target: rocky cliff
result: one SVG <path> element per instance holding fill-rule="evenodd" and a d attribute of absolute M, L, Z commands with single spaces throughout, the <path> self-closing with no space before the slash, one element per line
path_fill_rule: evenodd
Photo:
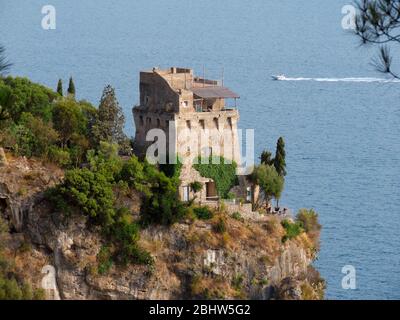
<path fill-rule="evenodd" d="M 6 253 L 15 258 L 15 269 L 35 287 L 42 287 L 47 273 L 54 269 L 55 281 L 47 293 L 49 298 L 74 299 L 194 299 L 198 298 L 215 299 L 322 299 L 324 290 L 324 282 L 312 265 L 319 241 L 305 232 L 290 240 L 282 242 L 285 231 L 277 217 L 266 217 L 256 220 L 250 220 L 224 213 L 223 207 L 214 218 L 208 221 L 188 219 L 171 227 L 151 226 L 141 231 L 140 246 L 150 252 L 155 261 L 154 266 L 130 265 L 125 267 L 112 265 L 107 272 L 99 272 L 99 256 L 103 242 L 98 229 L 88 227 L 84 216 L 76 213 L 69 215 L 55 211 L 44 194 L 48 188 L 62 181 L 63 172 L 58 168 L 22 158 L 11 158 L 0 167 L 0 216 L 10 225 L 10 231 L 2 239 Z M 123 200 L 135 216 L 139 214 L 140 198 L 135 194 L 131 194 Z M 224 219 L 224 232 L 215 227 Z"/>

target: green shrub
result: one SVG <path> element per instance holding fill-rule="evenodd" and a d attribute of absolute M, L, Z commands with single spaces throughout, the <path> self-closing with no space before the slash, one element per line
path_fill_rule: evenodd
<path fill-rule="evenodd" d="M 64 182 L 61 186 L 53 190 L 51 198 L 58 207 L 69 206 L 75 207 L 88 216 L 90 223 L 101 226 L 104 235 L 113 248 L 111 253 L 108 245 L 106 249 L 102 249 L 98 256 L 99 268 L 99 273 L 106 273 L 111 266 L 111 258 L 122 264 L 134 263 L 151 265 L 153 260 L 150 254 L 140 248 L 137 244 L 140 234 L 140 226 L 133 220 L 131 212 L 126 207 L 116 208 L 116 197 L 114 193 L 114 189 L 122 184 L 127 186 L 130 184 L 121 180 L 116 181 L 118 177 L 127 177 L 122 172 L 122 164 L 119 158 L 116 154 L 116 150 L 111 144 L 101 143 L 101 150 L 97 153 L 92 152 L 87 156 L 90 163 L 90 168 L 66 170 Z M 132 173 L 126 167 L 128 177 Z M 136 163 L 135 159 L 129 163 Z"/>
<path fill-rule="evenodd" d="M 213 216 L 213 214 L 211 210 L 207 207 L 203 206 L 204 207 L 199 207 L 193 208 L 193 211 L 197 218 L 203 220 L 208 220 L 212 218 Z"/>
<path fill-rule="evenodd" d="M 167 177 L 172 178 L 177 178 L 179 179 L 181 172 L 182 167 L 183 165 L 179 158 L 180 157 L 177 157 L 176 164 L 170 164 L 167 156 L 167 164 L 160 164 L 159 167 L 160 171 L 162 171 Z"/>
<path fill-rule="evenodd" d="M 6 108 L 12 120 L 17 123 L 20 119 L 23 112 L 29 112 L 47 122 L 51 121 L 52 103 L 58 97 L 57 93 L 41 85 L 32 82 L 26 78 L 12 77 L 9 77 L 0 79 L 0 101 L 2 101 L 2 106 Z"/>
<path fill-rule="evenodd" d="M 313 209 L 309 210 L 305 209 L 301 209 L 298 213 L 296 219 L 302 226 L 307 233 L 312 232 L 317 232 L 321 230 L 321 226 L 318 221 L 318 215 Z"/>
<path fill-rule="evenodd" d="M 71 160 L 70 153 L 67 151 L 60 148 L 56 146 L 51 146 L 49 149 L 49 153 L 48 157 L 50 161 L 62 167 L 66 167 L 71 164 Z"/>
<path fill-rule="evenodd" d="M 229 193 L 227 194 L 226 199 L 231 200 L 235 199 L 236 197 L 237 196 L 233 193 L 231 192 L 227 192 Z"/>
<path fill-rule="evenodd" d="M 108 272 L 112 266 L 112 259 L 110 249 L 108 246 L 102 246 L 97 256 L 98 266 L 98 270 L 99 274 L 103 275 L 107 273 L 109 273 Z"/>
<path fill-rule="evenodd" d="M 68 201 L 67 197 L 60 191 L 60 187 L 54 187 L 46 190 L 45 195 L 48 200 L 52 205 L 57 212 L 60 212 L 64 214 L 64 216 L 68 217 L 72 214 L 72 210 L 71 205 Z"/>
<path fill-rule="evenodd" d="M 303 230 L 301 223 L 297 222 L 294 223 L 286 219 L 281 223 L 284 228 L 286 232 L 285 236 L 282 239 L 283 242 L 287 242 L 286 241 L 296 237 L 303 232 L 304 232 L 304 228 Z"/>
<path fill-rule="evenodd" d="M 35 138 L 32 132 L 26 127 L 22 125 L 15 125 L 10 128 L 9 134 L 13 137 L 15 141 L 15 145 L 11 147 L 16 154 L 21 156 L 32 157 L 34 154 L 35 147 L 34 146 L 35 142 Z"/>
<path fill-rule="evenodd" d="M 124 163 L 121 171 L 119 175 L 118 179 L 128 183 L 129 187 L 133 188 L 138 191 L 142 192 L 148 196 L 151 196 L 149 176 L 151 175 L 152 168 L 150 168 L 150 164 L 147 163 L 147 161 L 141 162 L 136 156 L 132 156 L 128 161 Z M 155 170 L 155 168 L 152 169 Z"/>
<path fill-rule="evenodd" d="M 145 197 L 145 198 L 142 204 L 141 211 L 142 223 L 145 225 L 152 223 L 156 224 L 169 225 L 173 224 L 185 218 L 188 211 L 187 207 L 180 201 L 178 197 L 176 192 L 161 191 L 157 191 L 154 189 L 160 189 L 156 187 L 152 189 L 152 195 L 149 197 Z"/>
<path fill-rule="evenodd" d="M 234 276 L 231 282 L 232 287 L 236 290 L 239 291 L 241 290 L 243 286 L 244 276 L 242 274 L 238 274 Z"/>
<path fill-rule="evenodd" d="M 240 213 L 239 212 L 235 212 L 232 214 L 232 218 L 239 221 L 243 221 L 243 219 Z"/>
<path fill-rule="evenodd" d="M 142 222 L 145 226 L 150 223 L 170 225 L 179 221 L 186 217 L 189 208 L 179 199 L 178 193 L 179 179 L 175 177 L 169 178 L 162 172 L 157 170 L 154 166 L 147 164 L 144 170 L 146 179 L 145 179 L 150 187 L 148 194 L 145 194 L 145 197 L 142 203 L 141 212 Z"/>
<path fill-rule="evenodd" d="M 226 224 L 225 220 L 221 217 L 220 217 L 217 222 L 213 227 L 214 231 L 218 233 L 222 234 L 226 232 Z"/>
<path fill-rule="evenodd" d="M 19 122 L 21 126 L 25 127 L 27 131 L 31 137 L 30 141 L 30 145 L 31 151 L 24 155 L 29 156 L 33 155 L 46 158 L 49 152 L 50 147 L 58 141 L 58 133 L 54 130 L 50 124 L 46 123 L 40 118 L 34 116 L 30 113 L 23 113 Z"/>
<path fill-rule="evenodd" d="M 85 168 L 83 169 L 78 169 L 68 170 L 65 174 L 64 184 L 59 188 L 65 198 L 69 199 L 70 203 L 82 210 L 84 214 L 88 215 L 91 221 L 102 226 L 107 227 L 113 223 L 115 214 L 114 203 L 115 198 L 113 193 L 112 184 L 103 173 L 94 171 Z"/>
<path fill-rule="evenodd" d="M 202 177 L 206 177 L 211 179 L 215 182 L 217 191 L 219 196 L 223 198 L 227 198 L 229 191 L 237 182 L 237 176 L 236 174 L 237 164 L 234 162 L 231 163 L 222 157 L 210 157 L 207 164 L 205 160 L 200 157 L 198 159 L 198 163 L 192 166 L 199 172 Z"/>
<path fill-rule="evenodd" d="M 14 269 L 15 261 L 11 258 L 6 258 L 3 253 L 0 246 L 0 300 L 22 300 L 43 299 L 44 297 L 42 290 L 33 290 L 30 284 L 23 279 L 20 275 L 16 274 Z"/>
<path fill-rule="evenodd" d="M 195 181 L 196 182 L 192 182 L 190 185 L 191 190 L 195 193 L 197 193 L 201 191 L 203 187 L 203 184 L 201 182 Z"/>

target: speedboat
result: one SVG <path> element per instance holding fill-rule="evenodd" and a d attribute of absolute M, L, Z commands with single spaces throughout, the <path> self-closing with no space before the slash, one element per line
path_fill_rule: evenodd
<path fill-rule="evenodd" d="M 273 80 L 275 80 L 279 81 L 284 80 L 286 79 L 285 75 L 281 74 L 282 75 L 273 75 L 271 76 Z"/>

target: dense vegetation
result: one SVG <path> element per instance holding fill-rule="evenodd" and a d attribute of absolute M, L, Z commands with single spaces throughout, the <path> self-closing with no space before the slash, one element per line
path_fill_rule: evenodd
<path fill-rule="evenodd" d="M 283 226 L 286 232 L 282 239 L 283 242 L 287 242 L 286 241 L 296 237 L 303 232 L 304 232 L 304 230 L 301 223 L 297 221 L 295 222 L 293 222 L 289 220 L 283 220 L 282 222 L 282 226 Z"/>
<path fill-rule="evenodd" d="M 32 82 L 25 78 L 0 78 L 0 144 L 14 153 L 18 155 L 30 157 L 38 157 L 65 167 L 76 167 L 86 160 L 86 155 L 89 150 L 98 148 L 101 141 L 115 142 L 114 137 L 118 134 L 118 143 L 121 143 L 122 153 L 129 154 L 130 150 L 129 141 L 122 131 L 122 126 L 116 128 L 114 132 L 107 134 L 98 129 L 110 127 L 110 118 L 118 118 L 122 112 L 118 105 L 112 88 L 107 86 L 102 98 L 107 100 L 107 95 L 112 95 L 113 101 L 107 106 L 109 110 L 109 116 L 106 120 L 94 106 L 85 101 L 76 101 L 74 96 L 75 88 L 71 81 L 68 97 L 62 97 L 62 83 L 58 84 L 59 94 L 41 85 Z"/>
<path fill-rule="evenodd" d="M 193 211 L 195 215 L 198 219 L 204 220 L 208 220 L 212 218 L 213 217 L 213 213 L 208 207 L 202 206 L 204 207 L 198 207 L 193 209 Z"/>
<path fill-rule="evenodd" d="M 237 177 L 236 173 L 237 165 L 234 161 L 232 162 L 228 161 L 222 157 L 211 157 L 208 159 L 203 159 L 199 156 L 197 163 L 198 164 L 194 164 L 194 168 L 199 172 L 201 176 L 209 178 L 214 180 L 218 194 L 221 198 L 225 199 L 229 197 L 228 196 L 230 189 L 237 184 Z"/>
<path fill-rule="evenodd" d="M 69 166 L 76 165 L 84 160 L 84 156 L 91 146 L 87 138 L 90 129 L 89 125 L 96 113 L 96 109 L 87 102 L 78 102 L 72 99 L 62 99 L 58 94 L 43 86 L 35 84 L 24 78 L 8 78 L 0 79 L 0 103 L 1 107 L 0 122 L 0 144 L 16 154 L 29 157 L 36 156 L 63 166 Z"/>
<path fill-rule="evenodd" d="M 284 242 L 290 239 L 297 237 L 300 233 L 306 232 L 311 240 L 313 241 L 315 246 L 318 247 L 319 245 L 319 235 L 321 228 L 321 226 L 318 221 L 318 214 L 312 209 L 309 210 L 305 209 L 300 209 L 296 216 L 295 221 L 286 220 L 282 221 L 282 225 L 286 232 L 282 240 Z"/>

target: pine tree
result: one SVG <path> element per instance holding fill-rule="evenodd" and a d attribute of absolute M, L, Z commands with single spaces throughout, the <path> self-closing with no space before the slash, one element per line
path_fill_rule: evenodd
<path fill-rule="evenodd" d="M 98 117 L 95 125 L 93 129 L 95 137 L 98 143 L 102 141 L 119 144 L 121 147 L 126 145 L 128 140 L 126 136 L 123 131 L 125 120 L 122 110 L 117 100 L 114 88 L 108 85 L 104 88 L 98 111 Z"/>
<path fill-rule="evenodd" d="M 287 172 L 286 171 L 286 163 L 285 158 L 286 154 L 285 149 L 285 143 L 282 137 L 280 137 L 277 142 L 276 155 L 275 153 L 274 164 L 276 170 L 280 176 L 286 176 Z"/>
<path fill-rule="evenodd" d="M 63 87 L 62 80 L 60 79 L 58 80 L 57 89 L 57 93 L 61 96 L 63 96 Z"/>
<path fill-rule="evenodd" d="M 72 77 L 70 77 L 68 90 L 67 91 L 69 95 L 75 97 L 75 87 Z"/>

